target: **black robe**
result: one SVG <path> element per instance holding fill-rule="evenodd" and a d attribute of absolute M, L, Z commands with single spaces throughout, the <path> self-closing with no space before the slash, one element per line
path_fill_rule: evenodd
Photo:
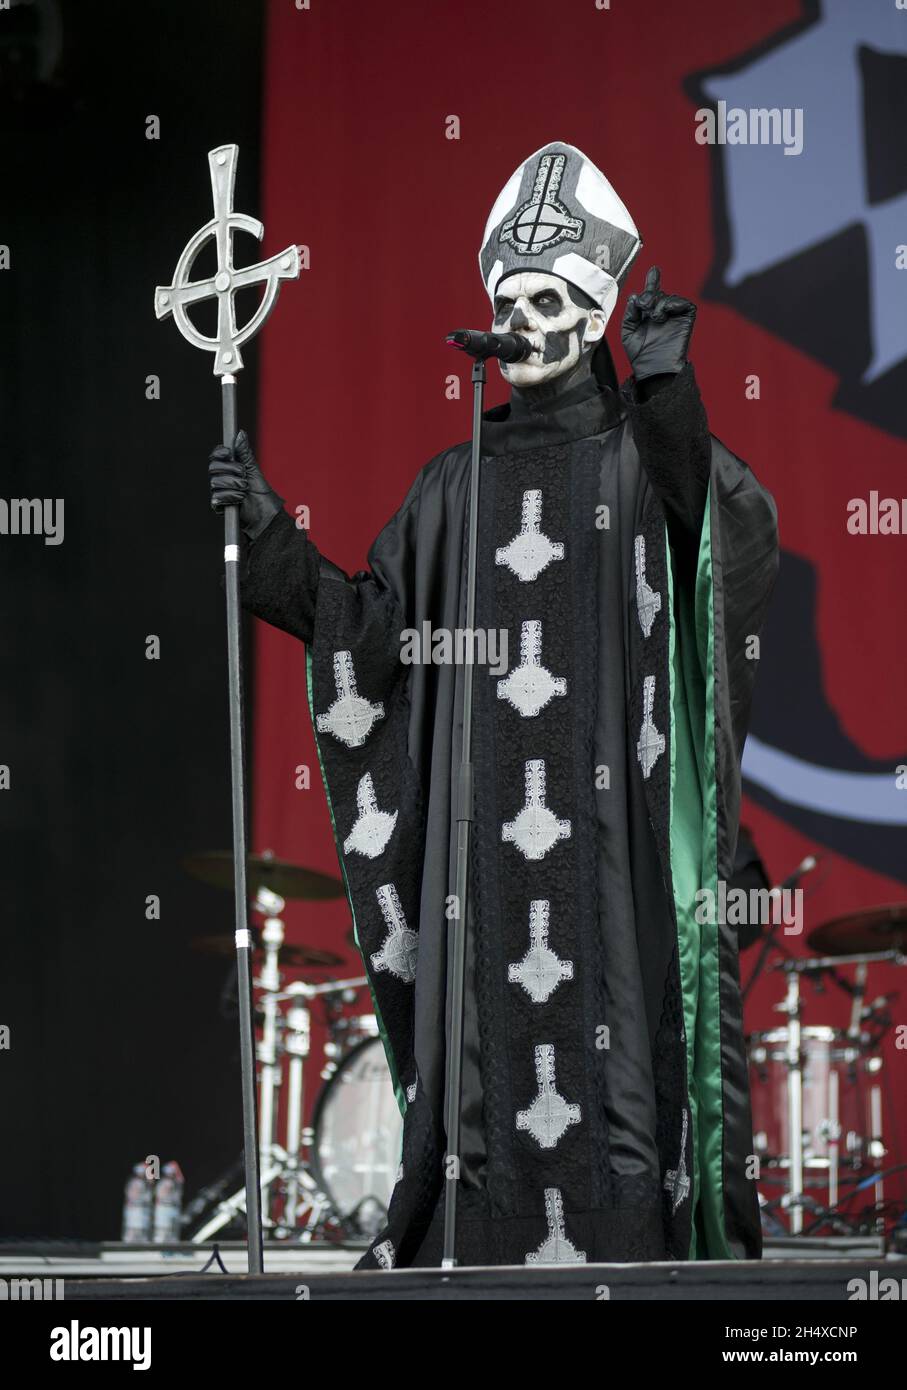
<path fill-rule="evenodd" d="M 631 383 L 621 395 L 593 380 L 545 410 L 510 404 L 485 413 L 479 521 L 476 631 L 507 630 L 508 674 L 475 668 L 475 822 L 471 865 L 458 1246 L 460 1264 L 758 1257 L 759 1208 L 748 1160 L 752 1141 L 734 929 L 698 920 L 696 893 L 731 875 L 740 799 L 740 763 L 756 666 L 754 650 L 777 566 L 775 505 L 744 464 L 711 435 L 690 365 L 644 405 Z M 455 771 L 460 749 L 463 664 L 401 661 L 416 636 L 464 630 L 469 446 L 463 443 L 431 460 L 371 549 L 368 570 L 349 577 L 325 559 L 282 511 L 244 555 L 244 606 L 306 642 L 309 699 L 344 880 L 404 1121 L 403 1158 L 386 1225 L 360 1263 L 364 1267 L 438 1263 L 441 1247 L 446 975 L 456 847 Z M 363 813 L 363 778 L 384 820 Z"/>

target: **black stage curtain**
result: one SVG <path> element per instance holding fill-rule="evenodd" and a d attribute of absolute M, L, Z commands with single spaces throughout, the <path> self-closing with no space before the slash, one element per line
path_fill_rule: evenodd
<path fill-rule="evenodd" d="M 0 243 L 9 247 L 9 267 L 0 273 L 1 498 L 64 499 L 64 542 L 53 547 L 36 535 L 0 535 L 3 679 L 0 683 L 0 763 L 9 767 L 10 789 L 0 791 L 0 1024 L 10 1028 L 9 1050 L 0 1052 L 0 1237 L 118 1237 L 123 1185 L 131 1165 L 151 1154 L 182 1163 L 190 1192 L 231 1165 L 242 1143 L 236 1027 L 218 1010 L 226 963 L 189 951 L 192 936 L 233 929 L 231 895 L 192 882 L 179 863 L 188 850 L 229 846 L 230 818 L 221 524 L 207 508 L 207 453 L 220 439 L 220 404 L 208 354 L 195 351 L 152 311 L 155 284 L 169 282 L 183 244 L 212 215 L 206 151 L 228 141 L 240 145 L 236 208 L 257 215 L 262 7 L 209 0 L 127 6 L 114 0 L 20 4 L 4 16 L 0 44 Z M 254 430 L 255 356 L 247 352 L 241 418 Z M 146 377 L 160 378 L 160 400 L 146 399 Z M 149 894 L 160 898 L 160 921 L 145 917 Z M 160 638 L 160 660 L 145 658 L 150 635 Z"/>

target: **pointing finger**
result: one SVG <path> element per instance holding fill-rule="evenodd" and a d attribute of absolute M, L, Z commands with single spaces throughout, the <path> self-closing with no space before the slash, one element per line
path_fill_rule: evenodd
<path fill-rule="evenodd" d="M 657 266 L 653 266 L 648 270 L 645 285 L 645 292 L 653 295 L 657 295 L 660 289 L 660 268 Z"/>

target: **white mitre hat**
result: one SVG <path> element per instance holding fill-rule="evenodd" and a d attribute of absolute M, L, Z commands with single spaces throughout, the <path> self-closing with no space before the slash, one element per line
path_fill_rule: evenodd
<path fill-rule="evenodd" d="M 588 295 L 609 317 L 617 300 L 620 287 L 643 243 L 629 212 L 604 174 L 577 148 L 563 142 L 552 142 L 530 155 L 514 172 L 495 202 L 487 222 L 479 258 L 480 271 L 492 304 L 500 283 L 515 272 L 538 271 L 558 275 Z"/>

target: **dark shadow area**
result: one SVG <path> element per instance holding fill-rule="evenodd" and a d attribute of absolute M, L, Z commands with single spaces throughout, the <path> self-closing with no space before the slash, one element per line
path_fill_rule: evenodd
<path fill-rule="evenodd" d="M 228 141 L 240 145 L 236 207 L 258 215 L 261 8 L 206 0 L 135 8 L 104 0 L 19 6 L 4 16 L 0 61 L 2 229 L 10 265 L 1 275 L 2 498 L 64 499 L 63 543 L 46 546 L 41 535 L 0 535 L 3 671 L 0 687 L 0 763 L 9 766 L 10 788 L 0 793 L 2 944 L 0 948 L 0 1023 L 10 1028 L 10 1049 L 0 1054 L 0 1236 L 118 1237 L 123 1186 L 131 1165 L 151 1153 L 181 1162 L 189 1193 L 230 1165 L 242 1143 L 236 1029 L 218 1010 L 226 963 L 190 951 L 191 937 L 233 928 L 231 896 L 193 882 L 179 866 L 184 853 L 231 843 L 221 524 L 207 508 L 207 454 L 220 437 L 220 404 L 208 354 L 195 351 L 152 311 L 155 285 L 169 282 L 183 244 L 212 215 L 206 151 Z M 249 351 L 241 391 L 242 420 L 253 429 L 255 355 Z M 145 917 L 149 894 L 160 899 L 160 920 Z M 149 376 L 160 378 L 160 400 L 145 396 Z M 160 139 L 146 139 L 148 117 L 160 119 Z M 160 659 L 145 658 L 150 636 L 160 639 Z"/>

